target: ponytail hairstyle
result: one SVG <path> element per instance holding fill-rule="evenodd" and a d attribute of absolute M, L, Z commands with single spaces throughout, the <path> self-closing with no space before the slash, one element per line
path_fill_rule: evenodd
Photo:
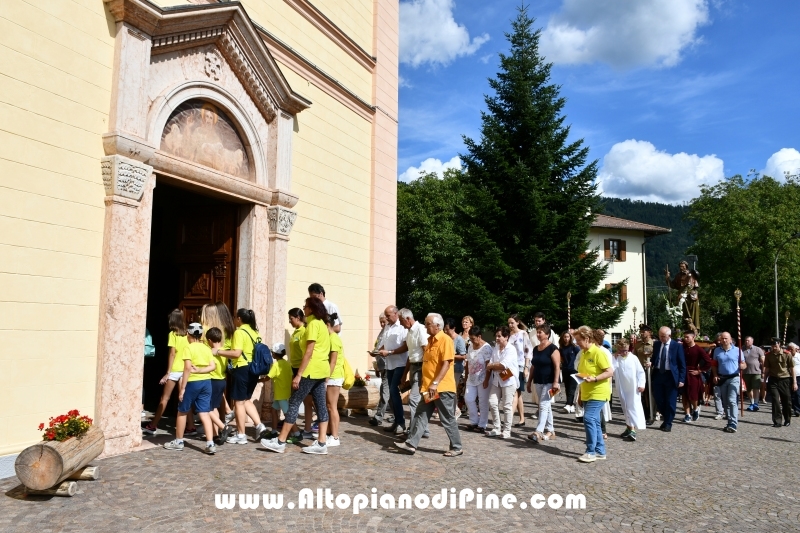
<path fill-rule="evenodd" d="M 168 323 L 170 331 L 174 332 L 178 336 L 187 336 L 187 328 L 185 322 L 184 314 L 182 310 L 178 309 L 174 309 L 168 316 Z"/>
<path fill-rule="evenodd" d="M 294 318 L 303 321 L 305 324 L 305 316 L 302 309 L 298 308 L 293 308 L 288 311 L 288 315 L 290 318 Z"/>
<path fill-rule="evenodd" d="M 253 310 L 241 308 L 237 312 L 236 316 L 245 324 L 249 326 L 255 331 L 258 331 L 255 314 Z"/>

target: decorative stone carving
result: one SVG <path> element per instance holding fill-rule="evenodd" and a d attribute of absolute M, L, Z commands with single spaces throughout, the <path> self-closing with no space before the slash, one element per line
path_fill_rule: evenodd
<path fill-rule="evenodd" d="M 219 41 L 219 47 L 231 65 L 234 71 L 257 106 L 262 113 L 267 122 L 270 123 L 275 119 L 277 115 L 275 107 L 261 79 L 251 66 L 249 61 L 237 42 L 228 31 L 223 34 Z"/>
<path fill-rule="evenodd" d="M 288 236 L 292 228 L 297 216 L 297 212 L 278 206 L 272 206 L 268 208 L 268 217 L 270 232 L 270 234 L 277 234 L 285 236 Z"/>
<path fill-rule="evenodd" d="M 217 53 L 212 51 L 208 51 L 205 55 L 205 72 L 208 77 L 216 81 L 218 81 L 220 77 L 222 65 L 221 64 L 221 59 Z"/>
<path fill-rule="evenodd" d="M 101 158 L 101 166 L 102 176 L 107 196 L 120 196 L 137 201 L 141 200 L 147 180 L 153 170 L 153 167 L 119 155 L 113 155 Z"/>

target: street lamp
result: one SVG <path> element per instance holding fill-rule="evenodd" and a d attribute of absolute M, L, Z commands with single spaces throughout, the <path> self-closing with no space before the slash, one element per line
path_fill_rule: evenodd
<path fill-rule="evenodd" d="M 785 241 L 778 247 L 775 255 L 774 268 L 775 290 L 775 318 L 776 332 L 775 337 L 780 338 L 779 324 L 778 291 L 778 275 L 777 264 L 780 252 L 782 251 L 783 247 L 791 241 L 800 237 L 800 232 L 795 232 Z"/>

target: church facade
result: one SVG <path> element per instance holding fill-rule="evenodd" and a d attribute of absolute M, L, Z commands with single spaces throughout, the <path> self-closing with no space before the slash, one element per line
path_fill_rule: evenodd
<path fill-rule="evenodd" d="M 75 408 L 93 417 L 106 434 L 105 455 L 124 453 L 141 445 L 140 406 L 158 401 L 158 379 L 166 369 L 167 314 L 177 306 L 192 320 L 203 304 L 223 301 L 232 309 L 254 309 L 264 343 L 283 342 L 288 329 L 287 309 L 301 306 L 309 283 L 320 282 L 340 308 L 348 357 L 355 368 L 367 369 L 365 349 L 374 337 L 379 312 L 394 300 L 398 65 L 398 2 L 381 0 L 244 0 L 240 2 L 205 0 L 67 0 L 59 2 L 12 0 L 3 17 L 0 105 L 4 118 L 0 134 L 0 234 L 2 291 L 0 313 L 10 347 L 1 386 L 8 399 L 1 408 L 0 455 L 12 454 L 39 440 L 38 423 Z M 145 333 L 152 334 L 156 356 L 144 358 Z"/>

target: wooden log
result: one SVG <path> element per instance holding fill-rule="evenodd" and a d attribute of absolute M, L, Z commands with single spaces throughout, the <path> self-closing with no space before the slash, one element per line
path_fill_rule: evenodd
<path fill-rule="evenodd" d="M 74 437 L 62 442 L 54 441 L 45 441 L 27 448 L 20 453 L 15 462 L 15 470 L 18 478 L 27 488 L 35 490 L 45 490 L 57 485 L 66 479 L 74 472 L 84 467 L 103 452 L 105 441 L 102 430 L 93 424 L 85 434 L 79 437 Z"/>
<path fill-rule="evenodd" d="M 77 482 L 73 481 L 65 481 L 51 488 L 42 490 L 26 489 L 26 495 L 49 496 L 56 496 L 71 497 L 75 495 L 77 491 Z"/>
<path fill-rule="evenodd" d="M 70 480 L 95 480 L 99 479 L 99 467 L 95 466 L 87 466 L 72 473 L 67 479 Z"/>
<path fill-rule="evenodd" d="M 355 386 L 348 390 L 340 389 L 340 396 L 337 405 L 339 409 L 370 409 L 375 408 L 378 404 L 380 395 L 378 387 L 368 385 L 364 387 L 359 387 Z"/>

